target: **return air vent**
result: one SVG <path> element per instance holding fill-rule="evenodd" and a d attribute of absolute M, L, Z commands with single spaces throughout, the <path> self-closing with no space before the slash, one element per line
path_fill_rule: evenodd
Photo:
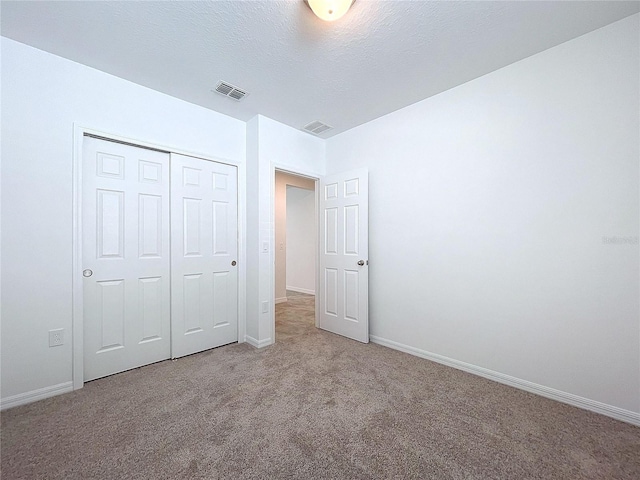
<path fill-rule="evenodd" d="M 333 127 L 330 126 L 323 123 L 319 121 L 314 121 L 303 127 L 303 131 L 304 130 L 315 135 L 320 135 L 320 134 L 333 128 Z"/>
<path fill-rule="evenodd" d="M 242 90 L 237 87 L 226 82 L 220 81 L 217 85 L 214 91 L 218 93 L 231 98 L 237 101 L 242 100 L 248 93 Z"/>

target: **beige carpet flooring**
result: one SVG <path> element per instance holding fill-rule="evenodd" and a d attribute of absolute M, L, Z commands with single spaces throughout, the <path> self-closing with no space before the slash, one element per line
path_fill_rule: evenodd
<path fill-rule="evenodd" d="M 295 336 L 312 333 L 316 330 L 315 325 L 315 296 L 287 290 L 286 292 L 288 301 L 285 303 L 276 304 L 276 342 L 288 339 Z"/>
<path fill-rule="evenodd" d="M 313 328 L 312 297 L 292 298 L 290 302 L 278 306 L 278 342 L 260 351 L 246 344 L 235 344 L 173 361 L 167 361 L 91 382 L 78 391 L 12 409 L 1 414 L 1 479 L 389 479 L 640 479 L 640 428 L 556 402 L 374 344 L 365 345 Z"/>

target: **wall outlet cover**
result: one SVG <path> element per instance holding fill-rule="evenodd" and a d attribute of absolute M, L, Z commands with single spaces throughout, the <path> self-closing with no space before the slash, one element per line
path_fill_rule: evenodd
<path fill-rule="evenodd" d="M 59 346 L 64 344 L 64 329 L 55 329 L 49 331 L 49 345 L 50 347 Z"/>

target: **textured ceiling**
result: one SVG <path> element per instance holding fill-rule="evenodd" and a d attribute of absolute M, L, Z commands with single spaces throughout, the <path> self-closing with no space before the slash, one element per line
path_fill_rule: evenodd
<path fill-rule="evenodd" d="M 281 1 L 109 2 L 51 2 L 1 1 L 1 35 L 245 121 L 259 113 L 298 129 L 315 119 L 336 127 L 322 136 L 328 137 L 438 93 L 640 11 L 640 2 L 514 1 L 408 1 L 358 0 L 344 18 L 331 24 L 316 18 L 302 0 Z M 236 85 L 251 93 L 240 103 L 211 92 L 220 79 Z"/>

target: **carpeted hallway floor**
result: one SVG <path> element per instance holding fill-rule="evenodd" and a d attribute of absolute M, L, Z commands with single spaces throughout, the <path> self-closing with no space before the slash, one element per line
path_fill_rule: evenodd
<path fill-rule="evenodd" d="M 259 351 L 246 344 L 235 344 L 173 361 L 167 361 L 88 383 L 82 390 L 2 412 L 1 451 L 1 479 L 345 479 L 390 478 L 480 479 L 640 479 L 640 428 L 537 396 L 374 344 L 365 345 L 313 328 L 312 299 L 303 297 L 278 306 L 279 319 L 277 344 Z M 301 310 L 307 301 L 307 313 L 291 314 L 296 309 Z M 295 320 L 287 325 L 287 315 Z"/>
<path fill-rule="evenodd" d="M 295 336 L 312 333 L 316 330 L 315 325 L 315 296 L 291 291 L 290 289 L 286 291 L 288 301 L 285 303 L 276 304 L 276 342 L 289 339 Z"/>

